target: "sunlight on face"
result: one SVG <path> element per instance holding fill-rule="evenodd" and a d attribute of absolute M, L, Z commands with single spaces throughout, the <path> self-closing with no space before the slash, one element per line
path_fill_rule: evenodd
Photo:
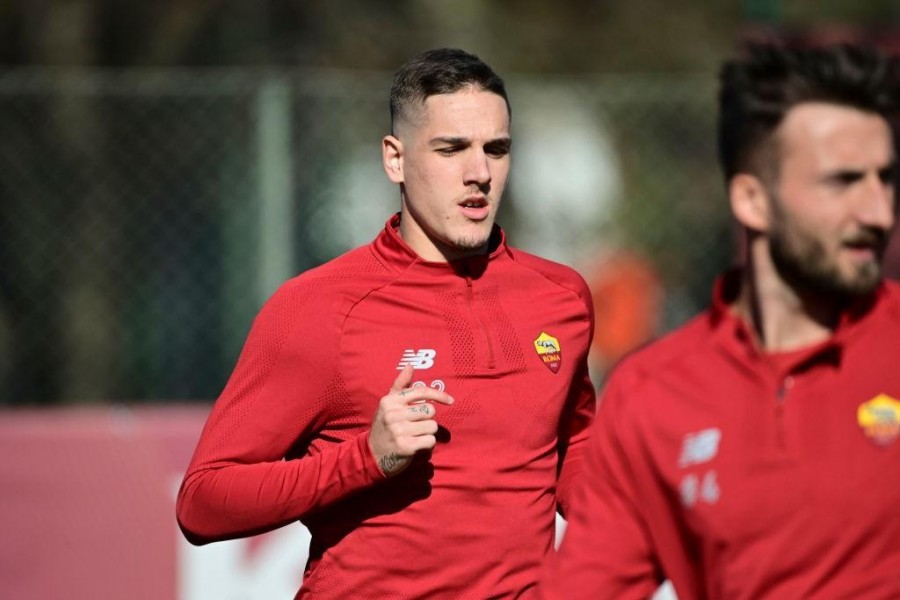
<path fill-rule="evenodd" d="M 505 100 L 496 94 L 474 88 L 467 88 L 455 93 L 429 96 L 418 118 L 398 128 L 398 137 L 402 147 L 402 174 L 401 237 L 425 260 L 444 261 L 485 252 L 509 173 L 510 155 L 509 115 Z"/>
<path fill-rule="evenodd" d="M 881 262 L 894 220 L 894 160 L 891 131 L 886 121 L 879 115 L 833 104 L 809 103 L 792 108 L 779 128 L 778 137 L 781 149 L 781 161 L 777 183 L 771 192 L 772 224 L 769 234 L 769 245 L 773 264 L 785 280 L 809 289 L 844 295 L 866 294 L 875 288 L 881 277 Z"/>

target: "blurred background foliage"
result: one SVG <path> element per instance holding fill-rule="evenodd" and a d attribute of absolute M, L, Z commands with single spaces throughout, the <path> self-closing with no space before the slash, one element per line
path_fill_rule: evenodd
<path fill-rule="evenodd" d="M 676 326 L 705 305 L 712 277 L 733 261 L 735 244 L 714 153 L 715 79 L 720 63 L 748 39 L 775 37 L 810 43 L 856 40 L 900 51 L 900 5 L 895 0 L 753 1 L 572 0 L 565 2 L 494 0 L 392 2 L 269 0 L 0 0 L 0 381 L 0 405 L 213 400 L 224 385 L 256 310 L 281 281 L 374 237 L 398 202 L 380 168 L 379 141 L 388 128 L 387 98 L 392 72 L 407 58 L 429 47 L 456 46 L 478 53 L 508 81 L 514 116 L 513 176 L 500 220 L 516 245 L 578 267 L 595 290 L 599 321 L 593 361 L 597 377 L 626 349 Z"/>

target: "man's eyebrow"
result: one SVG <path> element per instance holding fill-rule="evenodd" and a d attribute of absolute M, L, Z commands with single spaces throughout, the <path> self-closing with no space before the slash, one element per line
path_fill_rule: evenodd
<path fill-rule="evenodd" d="M 453 146 L 464 145 L 468 145 L 472 143 L 470 139 L 465 137 L 447 136 L 438 136 L 430 140 L 430 145 L 449 145 Z M 485 145 L 500 145 L 509 146 L 511 143 L 511 138 L 508 136 L 503 136 L 488 141 Z"/>
<path fill-rule="evenodd" d="M 856 168 L 840 167 L 842 168 L 837 168 L 827 171 L 822 174 L 822 180 L 840 179 L 861 178 L 865 177 L 866 170 L 862 168 Z"/>
<path fill-rule="evenodd" d="M 511 145 L 511 138 L 507 136 L 496 138 L 487 142 L 486 146 L 500 146 L 508 149 Z"/>
<path fill-rule="evenodd" d="M 868 168 L 850 168 L 839 168 L 823 173 L 820 180 L 824 182 L 835 182 L 852 183 L 864 179 L 868 171 Z M 897 171 L 898 165 L 896 161 L 891 162 L 876 169 L 877 176 L 884 182 L 893 181 L 897 176 Z"/>
<path fill-rule="evenodd" d="M 460 137 L 446 136 L 448 137 L 438 136 L 440 137 L 433 138 L 430 142 L 431 145 L 448 145 L 453 146 L 466 145 L 472 143 L 469 139 L 464 137 Z"/>

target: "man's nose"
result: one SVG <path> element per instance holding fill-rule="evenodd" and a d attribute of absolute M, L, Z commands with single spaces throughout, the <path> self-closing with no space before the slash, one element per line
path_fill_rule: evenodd
<path fill-rule="evenodd" d="M 895 219 L 895 193 L 893 181 L 886 181 L 876 175 L 871 175 L 857 208 L 857 217 L 861 223 L 867 226 L 888 230 L 893 227 Z"/>
<path fill-rule="evenodd" d="M 489 162 L 489 158 L 482 149 L 473 149 L 466 165 L 465 179 L 465 183 L 474 183 L 480 186 L 490 183 L 492 178 Z"/>

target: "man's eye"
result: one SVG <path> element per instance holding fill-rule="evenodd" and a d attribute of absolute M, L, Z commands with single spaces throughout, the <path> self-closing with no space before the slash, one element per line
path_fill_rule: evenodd
<path fill-rule="evenodd" d="M 510 147 L 508 143 L 496 143 L 494 144 L 489 144 L 485 146 L 485 153 L 489 156 L 493 158 L 501 158 L 507 155 L 510 151 Z"/>
<path fill-rule="evenodd" d="M 829 178 L 828 181 L 832 186 L 841 188 L 849 186 L 863 178 L 862 175 L 858 173 L 846 172 L 848 173 L 838 173 Z"/>
<path fill-rule="evenodd" d="M 455 154 L 460 150 L 456 147 L 450 147 L 448 148 L 438 148 L 437 151 L 440 154 L 444 156 L 451 156 Z"/>

